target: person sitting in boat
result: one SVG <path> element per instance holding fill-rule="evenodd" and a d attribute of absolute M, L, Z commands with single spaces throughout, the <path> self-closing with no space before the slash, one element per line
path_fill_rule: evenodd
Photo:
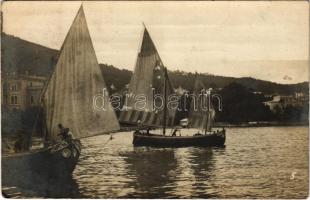
<path fill-rule="evenodd" d="M 58 124 L 58 128 L 60 129 L 60 133 L 57 135 L 61 135 L 62 136 L 62 140 L 66 141 L 67 142 L 71 141 L 73 139 L 73 135 L 69 128 L 64 128 L 62 124 Z"/>

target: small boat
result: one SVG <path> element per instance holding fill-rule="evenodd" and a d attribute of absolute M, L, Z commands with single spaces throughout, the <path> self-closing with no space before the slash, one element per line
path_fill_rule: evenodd
<path fill-rule="evenodd" d="M 134 98 L 128 98 L 125 103 L 125 107 L 120 115 L 120 121 L 124 123 L 134 123 L 138 125 L 138 130 L 133 133 L 133 145 L 136 146 L 172 147 L 193 146 L 223 146 L 225 142 L 225 130 L 217 132 L 211 132 L 212 113 L 211 109 L 205 112 L 200 111 L 196 112 L 192 112 L 190 119 L 195 127 L 204 129 L 204 135 L 199 132 L 192 136 L 176 136 L 175 132 L 172 136 L 166 135 L 166 128 L 169 126 L 173 126 L 176 109 L 168 109 L 168 95 L 173 95 L 173 88 L 168 76 L 167 69 L 164 65 L 150 36 L 145 26 L 141 48 L 137 60 L 135 69 L 129 85 L 129 93 L 131 97 L 140 94 L 144 94 L 148 97 L 152 94 L 152 91 L 163 95 L 163 110 L 157 110 L 153 107 L 157 102 L 153 98 L 146 98 L 151 100 L 147 103 L 147 107 L 143 110 L 137 110 L 134 106 L 136 103 Z M 150 128 L 153 126 L 162 127 L 162 135 L 154 134 L 150 133 Z M 203 83 L 196 78 L 195 85 L 195 92 L 199 92 L 198 87 Z M 143 131 L 141 127 L 146 127 L 147 131 Z"/>
<path fill-rule="evenodd" d="M 170 136 L 154 134 L 150 134 L 149 131 L 145 132 L 140 130 L 135 132 L 134 135 L 133 144 L 136 146 L 144 146 L 167 147 L 173 147 L 196 146 L 212 146 L 223 147 L 225 143 L 226 137 L 226 132 L 224 128 L 222 130 L 212 131 L 212 123 L 214 118 L 215 112 L 213 107 L 210 101 L 209 95 L 211 95 L 211 90 L 206 90 L 201 80 L 200 80 L 196 74 L 195 86 L 193 94 L 197 97 L 201 97 L 192 100 L 191 106 L 189 114 L 189 123 L 191 124 L 191 128 L 197 128 L 196 133 L 192 136 L 182 136 L 172 135 Z M 197 105 L 203 105 L 202 101 L 206 105 L 206 109 L 204 109 L 200 106 L 194 106 Z M 165 123 L 163 127 L 163 133 L 165 130 Z M 200 96 L 199 94 L 205 94 Z M 177 132 L 177 129 L 173 130 Z"/>
<path fill-rule="evenodd" d="M 5 155 L 2 156 L 2 171 L 3 183 L 9 182 L 15 179 L 21 179 L 24 174 L 32 172 L 48 175 L 48 177 L 59 177 L 71 176 L 78 162 L 82 147 L 80 139 L 93 136 L 112 132 L 120 129 L 116 115 L 109 100 L 108 95 L 105 95 L 105 110 L 98 110 L 94 109 L 93 100 L 94 96 L 101 94 L 106 85 L 97 60 L 86 21 L 83 6 L 81 6 L 72 24 L 61 48 L 59 58 L 54 70 L 51 74 L 40 98 L 43 110 L 36 119 L 43 118 L 43 134 L 44 145 L 38 149 Z M 60 140 L 58 123 L 60 123 L 73 133 L 74 138 L 70 140 Z"/>
<path fill-rule="evenodd" d="M 137 146 L 142 146 L 163 147 L 176 147 L 197 146 L 203 147 L 212 146 L 220 147 L 224 146 L 225 140 L 225 130 L 224 132 L 208 134 L 207 135 L 199 134 L 192 136 L 166 136 L 155 134 L 150 134 L 134 133 L 133 145 Z"/>

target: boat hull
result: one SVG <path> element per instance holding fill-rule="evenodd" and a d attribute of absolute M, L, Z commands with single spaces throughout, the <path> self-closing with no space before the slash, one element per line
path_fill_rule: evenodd
<path fill-rule="evenodd" d="M 164 136 L 152 134 L 148 134 L 134 133 L 133 140 L 133 145 L 136 146 L 142 146 L 163 147 L 178 147 L 195 146 L 199 146 L 203 147 L 212 146 L 223 147 L 226 139 L 225 130 L 222 130 L 221 132 L 203 135 L 189 136 Z"/>
<path fill-rule="evenodd" d="M 79 158 L 81 150 L 81 144 L 79 140 L 74 140 L 68 143 L 64 142 L 59 143 L 48 148 L 40 149 L 40 150 L 21 153 L 17 153 L 12 155 L 2 157 L 2 184 L 9 185 L 17 183 L 23 185 L 24 181 L 27 184 L 29 178 L 37 177 L 50 179 L 51 178 L 68 177 L 72 176 L 72 173 L 74 170 Z"/>

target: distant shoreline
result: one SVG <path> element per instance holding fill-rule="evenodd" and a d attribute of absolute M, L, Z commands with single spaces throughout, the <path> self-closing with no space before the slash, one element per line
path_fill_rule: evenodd
<path fill-rule="evenodd" d="M 275 122 L 263 122 L 265 123 L 250 124 L 246 123 L 238 124 L 233 124 L 219 123 L 215 123 L 213 127 L 214 128 L 242 128 L 261 127 L 286 127 L 301 126 L 308 127 L 310 123 L 306 122 L 293 123 Z M 107 135 L 120 132 L 134 131 L 134 130 L 138 129 L 138 126 L 133 125 L 131 126 L 123 126 L 121 125 L 119 130 L 117 130 L 102 134 L 103 135 Z M 2 133 L 2 139 L 5 137 L 14 137 L 18 134 L 14 134 Z M 181 127 L 179 124 L 178 126 L 168 127 L 167 128 Z M 147 126 L 145 126 L 141 128 L 145 130 Z M 158 129 L 161 127 L 154 127 L 152 128 Z M 182 129 L 188 129 L 183 127 L 182 127 Z"/>
<path fill-rule="evenodd" d="M 213 127 L 217 128 L 226 127 L 246 127 L 264 127 L 281 126 L 309 126 L 309 123 L 307 122 L 249 122 L 247 123 L 236 124 L 220 123 L 215 123 Z"/>
<path fill-rule="evenodd" d="M 215 128 L 241 128 L 260 127 L 284 127 L 299 126 L 303 126 L 308 127 L 310 123 L 306 122 L 296 122 L 292 123 L 276 122 L 262 122 L 264 123 L 258 122 L 258 123 L 254 123 L 250 124 L 246 123 L 238 124 L 231 124 L 221 123 L 217 123 L 212 127 Z M 121 126 L 121 129 L 118 131 L 116 132 L 132 131 L 137 129 L 139 127 L 135 126 Z M 174 127 L 170 127 L 168 128 L 172 128 Z M 146 128 L 145 126 L 144 128 Z M 185 127 L 184 129 L 186 129 Z"/>
<path fill-rule="evenodd" d="M 273 125 L 269 124 L 271 125 L 230 125 L 222 126 L 224 125 L 218 126 L 214 126 L 214 128 L 224 128 L 222 127 L 229 128 L 244 128 L 261 127 L 287 127 L 302 126 L 307 127 L 310 125 L 308 124 L 271 124 Z"/>

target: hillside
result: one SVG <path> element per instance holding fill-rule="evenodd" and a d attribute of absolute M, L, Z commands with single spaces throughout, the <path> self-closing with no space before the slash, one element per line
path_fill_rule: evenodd
<path fill-rule="evenodd" d="M 56 64 L 58 52 L 57 50 L 51 49 L 34 43 L 20 39 L 20 38 L 9 35 L 2 33 L 1 42 L 1 48 L 2 58 L 1 60 L 2 74 L 6 74 L 8 72 L 15 72 L 24 74 L 27 70 L 29 74 L 44 76 L 47 76 L 52 70 L 54 65 Z"/>
<path fill-rule="evenodd" d="M 2 69 L 2 74 L 6 74 L 6 72 L 26 73 L 40 75 L 47 76 L 52 70 L 56 63 L 58 54 L 58 50 L 48 48 L 13 36 L 2 33 L 1 41 L 2 59 L 1 63 Z M 218 88 L 223 88 L 231 83 L 235 82 L 240 84 L 253 91 L 259 91 L 268 94 L 275 94 L 275 93 L 287 95 L 296 92 L 308 92 L 308 82 L 286 85 L 252 78 L 248 77 L 240 78 L 217 76 L 206 74 L 200 74 L 201 78 L 207 87 Z M 108 86 L 115 85 L 115 91 L 121 90 L 129 83 L 132 71 L 122 69 L 106 64 L 100 64 L 100 66 L 106 82 Z M 185 89 L 190 90 L 193 86 L 195 75 L 194 73 L 189 73 L 180 71 L 169 71 L 169 75 L 172 83 L 176 88 L 180 86 Z"/>

